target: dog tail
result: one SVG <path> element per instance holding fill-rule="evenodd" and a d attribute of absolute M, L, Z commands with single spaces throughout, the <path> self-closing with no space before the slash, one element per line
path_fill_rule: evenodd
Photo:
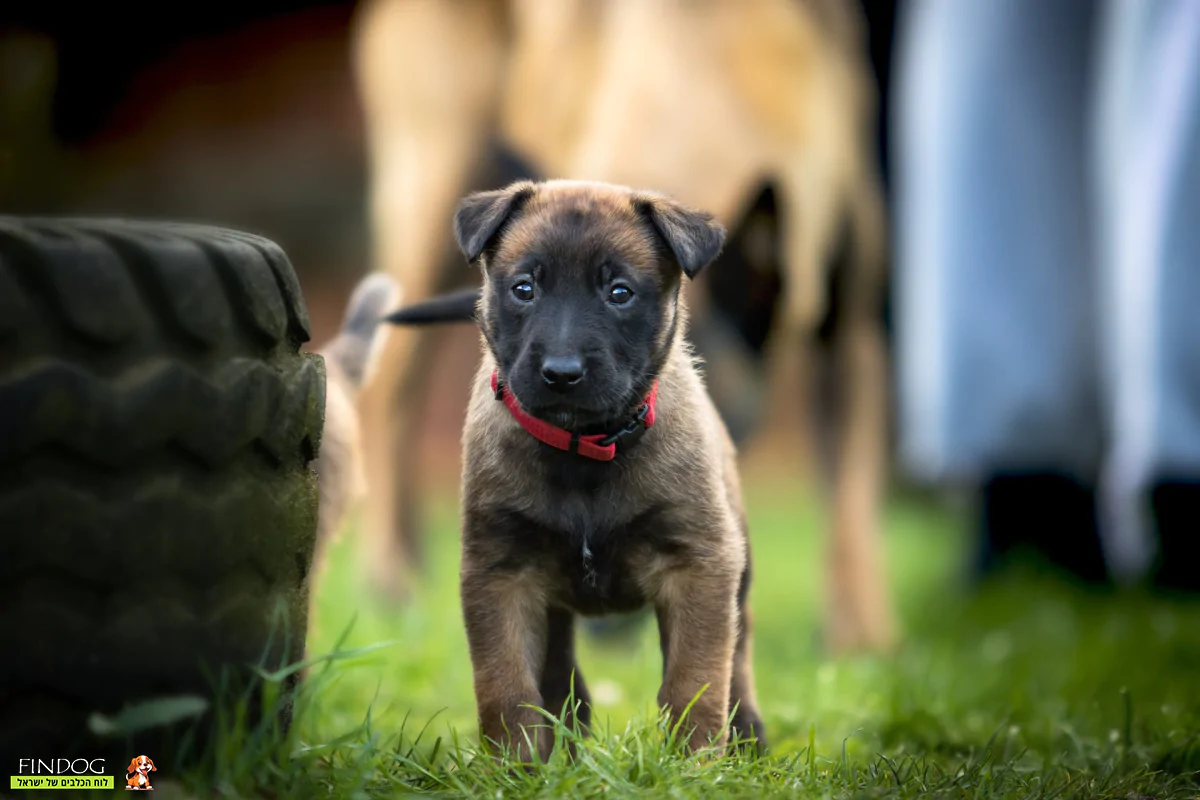
<path fill-rule="evenodd" d="M 320 352 L 340 371 L 349 390 L 356 391 L 369 379 L 384 337 L 384 329 L 378 326 L 386 310 L 398 303 L 401 293 L 399 285 L 388 275 L 376 272 L 365 277 L 354 290 L 348 303 L 341 327 L 337 334 Z"/>
<path fill-rule="evenodd" d="M 476 307 L 481 295 L 481 287 L 470 287 L 434 296 L 424 301 L 401 308 L 387 315 L 384 320 L 392 324 L 401 325 L 420 325 L 453 322 L 467 322 L 476 320 Z"/>

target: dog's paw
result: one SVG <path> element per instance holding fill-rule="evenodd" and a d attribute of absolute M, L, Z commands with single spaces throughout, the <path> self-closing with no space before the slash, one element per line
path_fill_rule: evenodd
<path fill-rule="evenodd" d="M 764 724 L 760 716 L 755 713 L 743 714 L 740 710 L 735 716 L 731 724 L 729 745 L 731 749 L 752 754 L 756 756 L 764 755 L 767 749 L 767 741 Z"/>

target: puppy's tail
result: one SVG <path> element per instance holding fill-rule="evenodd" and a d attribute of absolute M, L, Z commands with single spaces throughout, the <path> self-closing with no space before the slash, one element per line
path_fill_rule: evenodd
<path fill-rule="evenodd" d="M 452 322 L 467 322 L 476 320 L 476 307 L 481 295 L 481 289 L 477 287 L 470 287 L 430 297 L 424 301 L 401 308 L 387 315 L 384 320 L 395 325 L 421 325 Z"/>
<path fill-rule="evenodd" d="M 398 302 L 401 294 L 399 285 L 388 275 L 376 272 L 366 276 L 355 289 L 349 301 L 339 333 L 320 351 L 344 376 L 347 391 L 356 392 L 370 377 L 385 334 L 379 324 L 386 310 Z"/>

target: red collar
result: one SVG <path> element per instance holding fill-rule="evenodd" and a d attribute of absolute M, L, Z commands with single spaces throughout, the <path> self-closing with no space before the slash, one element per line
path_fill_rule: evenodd
<path fill-rule="evenodd" d="M 621 437 L 650 427 L 654 424 L 658 385 L 657 380 L 653 383 L 644 403 L 630 423 L 616 433 L 608 434 L 578 435 L 531 416 L 521 408 L 515 396 L 499 382 L 498 372 L 494 370 L 491 379 L 491 387 L 497 399 L 502 400 L 512 416 L 526 431 L 540 441 L 556 448 L 601 461 L 612 461 L 617 452 L 617 442 Z"/>

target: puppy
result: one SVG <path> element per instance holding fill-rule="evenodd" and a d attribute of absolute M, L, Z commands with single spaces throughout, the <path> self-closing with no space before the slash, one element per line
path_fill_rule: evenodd
<path fill-rule="evenodd" d="M 484 351 L 472 390 L 464 433 L 461 594 L 482 735 L 512 748 L 520 760 L 549 756 L 554 740 L 534 706 L 560 713 L 573 683 L 578 706 L 565 712 L 586 726 L 590 718 L 588 692 L 573 651 L 575 616 L 627 612 L 650 604 L 657 614 L 665 670 L 658 701 L 676 720 L 697 695 L 683 728 L 693 749 L 727 743 L 730 712 L 734 734 L 766 746 L 752 678 L 749 610 L 750 556 L 734 449 L 683 338 L 687 319 L 680 286 L 718 256 L 725 232 L 711 217 L 658 194 L 597 182 L 518 182 L 502 190 L 471 194 L 457 208 L 453 230 L 460 249 L 485 275 L 477 315 Z"/>
<path fill-rule="evenodd" d="M 126 771 L 127 777 L 127 783 L 126 790 L 153 790 L 149 776 L 149 772 L 156 771 L 156 767 L 151 759 L 143 754 L 132 759 Z"/>

